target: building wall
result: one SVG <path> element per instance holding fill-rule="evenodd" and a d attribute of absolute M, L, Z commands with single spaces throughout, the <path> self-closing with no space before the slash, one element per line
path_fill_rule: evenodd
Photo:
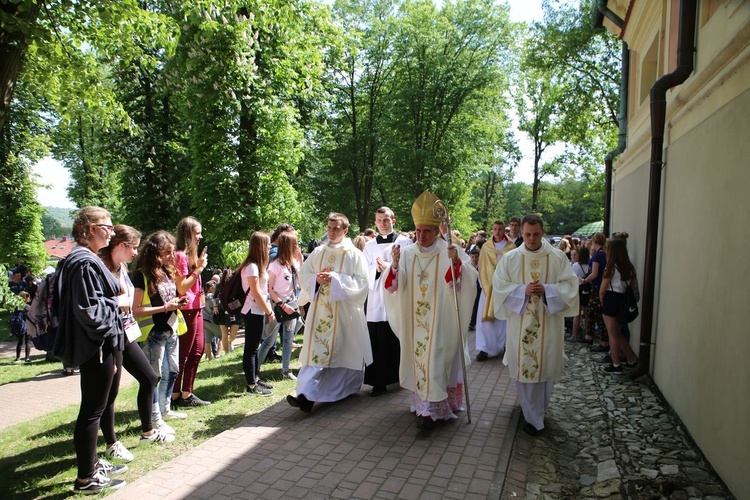
<path fill-rule="evenodd" d="M 684 84 L 668 92 L 657 265 L 652 360 L 652 377 L 715 469 L 739 499 L 750 498 L 750 425 L 750 364 L 745 360 L 750 352 L 750 327 L 744 317 L 750 300 L 750 202 L 750 2 L 731 0 L 719 4 L 700 2 L 699 25 L 695 70 Z M 628 245 L 642 283 L 650 160 L 650 129 L 648 100 L 632 105 L 628 147 L 615 166 L 612 230 L 630 232 Z M 660 45 L 658 77 L 667 72 L 672 55 L 661 50 L 670 38 L 672 2 L 640 2 L 641 10 L 634 8 L 628 26 L 625 37 L 634 52 L 636 73 L 650 46 Z M 639 337 L 637 330 L 630 343 L 637 348 Z M 654 34 L 654 25 L 659 26 L 660 34 Z"/>

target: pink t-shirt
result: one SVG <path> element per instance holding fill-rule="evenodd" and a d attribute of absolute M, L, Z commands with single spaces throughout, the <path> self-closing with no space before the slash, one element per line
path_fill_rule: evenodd
<path fill-rule="evenodd" d="M 241 270 L 241 276 L 243 288 L 246 292 L 249 286 L 248 279 L 250 277 L 259 277 L 259 285 L 262 296 L 267 296 L 268 292 L 268 273 L 266 272 L 263 276 L 259 276 L 259 271 L 258 266 L 254 263 L 250 263 Z M 246 314 L 250 312 L 257 315 L 265 315 L 265 310 L 260 307 L 255 301 L 252 293 L 248 293 L 245 302 L 241 311 L 242 314 Z"/>
<path fill-rule="evenodd" d="M 197 279 L 189 290 L 184 295 L 188 300 L 188 304 L 184 309 L 201 309 L 202 280 L 199 274 Z M 175 254 L 175 267 L 178 273 L 186 277 L 190 274 L 189 264 L 188 259 L 185 253 L 181 251 L 177 251 Z"/>

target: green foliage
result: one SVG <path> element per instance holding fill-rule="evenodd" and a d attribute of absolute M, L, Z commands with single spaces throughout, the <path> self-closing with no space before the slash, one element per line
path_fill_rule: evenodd
<path fill-rule="evenodd" d="M 25 303 L 24 299 L 16 295 L 11 291 L 7 277 L 7 268 L 2 264 L 0 264 L 0 308 L 2 308 L 12 312 L 15 309 L 24 307 Z M 7 325 L 7 320 L 4 318 L 0 320 Z"/>
<path fill-rule="evenodd" d="M 272 230 L 279 222 L 292 222 L 304 241 L 321 236 L 328 211 L 341 211 L 350 217 L 353 235 L 372 224 L 374 208 L 388 204 L 395 212 L 401 229 L 411 228 L 411 203 L 426 188 L 445 200 L 456 228 L 465 234 L 494 220 L 537 210 L 564 223 L 592 216 L 602 201 L 601 166 L 603 155 L 617 141 L 613 120 L 617 106 L 618 41 L 590 28 L 586 8 L 567 2 L 545 2 L 545 21 L 524 32 L 508 20 L 508 7 L 491 0 L 455 0 L 437 3 L 427 0 L 340 0 L 336 2 L 240 0 L 188 0 L 184 2 L 86 1 L 53 0 L 32 22 L 15 15 L 1 21 L 26 37 L 29 44 L 16 92 L 19 113 L 6 131 L 20 146 L 6 146 L 17 163 L 4 163 L 3 179 L 24 177 L 23 163 L 51 151 L 72 171 L 71 197 L 79 204 L 105 205 L 117 220 L 147 232 L 173 228 L 181 217 L 194 214 L 203 224 L 208 245 L 220 249 L 227 265 L 245 254 L 245 240 L 253 230 Z M 521 156 L 510 130 L 509 111 L 514 104 L 519 111 L 520 129 L 535 141 L 535 183 L 530 187 L 510 183 Z M 544 163 L 541 152 L 556 142 L 568 144 L 564 153 Z M 3 192 L 15 197 L 15 184 L 3 181 Z M 39 218 L 32 203 L 24 218 Z M 575 197 L 560 190 L 575 188 Z M 36 3 L 20 2 L 22 9 Z"/>
<path fill-rule="evenodd" d="M 402 227 L 411 227 L 410 207 L 415 198 L 427 188 L 446 200 L 457 229 L 468 231 L 472 224 L 469 203 L 469 182 L 483 166 L 503 155 L 501 145 L 509 122 L 503 113 L 506 69 L 509 64 L 514 30 L 508 20 L 506 8 L 489 1 L 471 0 L 447 2 L 439 9 L 432 2 L 418 1 L 393 2 L 372 0 L 367 2 L 337 2 L 334 9 L 336 19 L 343 32 L 343 49 L 334 60 L 329 78 L 332 100 L 330 116 L 331 140 L 323 145 L 328 149 L 328 163 L 322 163 L 315 177 L 318 198 L 328 209 L 355 213 L 361 230 L 371 223 L 374 208 L 386 204 L 393 209 Z"/>
<path fill-rule="evenodd" d="M 58 220 L 46 211 L 42 214 L 41 222 L 42 224 L 42 232 L 44 236 L 45 240 L 56 237 L 62 236 L 69 232 L 70 228 L 64 229 Z"/>
<path fill-rule="evenodd" d="M 244 260 L 248 251 L 248 240 L 244 241 L 232 241 L 226 242 L 222 248 L 221 255 L 225 266 L 236 270 Z"/>
<path fill-rule="evenodd" d="M 47 256 L 43 243 L 41 220 L 42 209 L 36 198 L 36 183 L 32 176 L 31 162 L 41 157 L 45 150 L 45 143 L 40 138 L 46 129 L 46 123 L 34 112 L 34 108 L 38 103 L 26 82 L 21 81 L 16 91 L 16 98 L 13 102 L 6 117 L 5 124 L 0 134 L 0 219 L 0 225 L 3 229 L 3 238 L 0 238 L 0 263 L 14 264 L 22 259 L 33 273 L 37 273 L 45 266 Z"/>

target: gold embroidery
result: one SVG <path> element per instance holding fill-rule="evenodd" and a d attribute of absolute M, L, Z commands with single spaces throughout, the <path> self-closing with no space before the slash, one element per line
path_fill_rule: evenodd
<path fill-rule="evenodd" d="M 416 387 L 418 392 L 424 392 L 427 383 L 426 366 L 429 357 L 428 346 L 430 342 L 433 311 L 431 303 L 426 299 L 431 285 L 430 281 L 431 275 L 428 268 L 437 255 L 435 255 L 428 262 L 426 266 L 422 267 L 417 256 L 415 256 L 414 260 L 417 266 L 413 266 L 413 273 L 417 271 L 416 267 L 420 267 L 417 275 L 420 297 L 416 302 L 415 315 L 416 326 L 415 331 L 414 358 Z"/>

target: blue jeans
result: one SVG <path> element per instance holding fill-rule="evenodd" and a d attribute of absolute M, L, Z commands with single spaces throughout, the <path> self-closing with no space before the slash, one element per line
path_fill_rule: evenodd
<path fill-rule="evenodd" d="M 292 346 L 294 333 L 293 328 L 297 320 L 293 320 L 282 323 L 282 372 L 288 372 L 292 353 Z M 278 334 L 278 330 L 262 341 L 262 342 L 258 356 L 258 361 L 261 366 L 265 360 L 267 355 L 275 344 Z"/>
<path fill-rule="evenodd" d="M 155 373 L 160 374 L 160 379 L 154 391 L 154 402 L 152 410 L 152 421 L 155 426 L 161 419 L 161 415 L 169 410 L 172 392 L 179 370 L 178 347 L 178 336 L 174 331 L 162 332 L 156 332 L 152 331 L 143 345 L 143 349 Z"/>

